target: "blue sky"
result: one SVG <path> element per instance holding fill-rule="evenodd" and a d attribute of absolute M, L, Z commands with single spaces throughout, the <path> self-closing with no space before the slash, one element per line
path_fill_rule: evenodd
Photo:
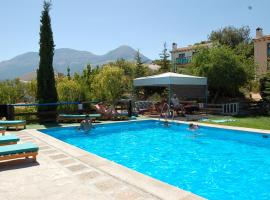
<path fill-rule="evenodd" d="M 265 34 L 270 34 L 270 18 L 269 16 L 270 0 L 156 0 L 52 0 L 53 6 L 51 11 L 52 25 L 56 48 L 73 48 L 73 49 L 90 51 L 96 54 L 103 54 L 121 45 L 129 45 L 136 49 L 140 49 L 142 53 L 152 59 L 158 58 L 158 55 L 162 49 L 164 41 L 166 41 L 170 50 L 172 41 L 178 43 L 178 46 L 183 46 L 207 39 L 207 35 L 213 30 L 230 25 L 237 27 L 244 25 L 249 25 L 252 31 L 252 37 L 255 33 L 255 29 L 259 26 L 263 28 Z M 0 0 L 0 61 L 9 59 L 19 54 L 31 51 L 38 51 L 40 17 L 43 0 Z M 252 5 L 252 9 L 247 8 Z"/>

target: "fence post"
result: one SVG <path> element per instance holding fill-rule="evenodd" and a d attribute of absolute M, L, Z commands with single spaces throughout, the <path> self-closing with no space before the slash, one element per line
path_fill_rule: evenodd
<path fill-rule="evenodd" d="M 12 105 L 7 105 L 7 119 L 10 120 L 14 120 L 14 106 Z"/>

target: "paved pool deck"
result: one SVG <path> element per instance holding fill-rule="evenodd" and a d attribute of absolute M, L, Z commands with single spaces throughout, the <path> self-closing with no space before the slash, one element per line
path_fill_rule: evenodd
<path fill-rule="evenodd" d="M 37 158 L 36 164 L 30 159 L 23 159 L 6 162 L 0 162 L 0 200 L 29 200 L 36 199 L 43 200 L 77 199 L 84 200 L 88 199 L 99 200 L 156 200 L 160 199 L 169 200 L 198 200 L 203 198 L 191 193 L 152 178 L 118 164 L 85 151 L 56 139 L 40 132 L 35 129 L 28 129 L 16 132 L 7 132 L 7 134 L 15 134 L 20 137 L 21 142 L 32 142 L 38 145 L 40 149 Z"/>

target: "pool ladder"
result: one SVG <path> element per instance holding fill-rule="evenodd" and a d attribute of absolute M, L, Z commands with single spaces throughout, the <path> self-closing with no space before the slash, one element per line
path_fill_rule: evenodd
<path fill-rule="evenodd" d="M 169 104 L 165 103 L 162 108 L 159 118 L 159 122 L 160 121 L 162 116 L 163 116 L 163 113 L 165 113 L 164 117 L 165 116 L 165 117 L 164 120 L 165 118 L 165 123 L 168 123 L 168 117 L 172 114 L 172 120 L 174 120 L 174 114 L 172 110 L 171 111 Z M 170 112 L 172 111 L 172 113 Z"/>

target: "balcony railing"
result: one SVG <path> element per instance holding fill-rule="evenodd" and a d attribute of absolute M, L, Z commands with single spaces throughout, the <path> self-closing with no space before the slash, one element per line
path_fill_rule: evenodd
<path fill-rule="evenodd" d="M 190 55 L 189 57 L 177 58 L 176 59 L 176 64 L 178 64 L 182 65 L 190 63 L 192 58 Z"/>

